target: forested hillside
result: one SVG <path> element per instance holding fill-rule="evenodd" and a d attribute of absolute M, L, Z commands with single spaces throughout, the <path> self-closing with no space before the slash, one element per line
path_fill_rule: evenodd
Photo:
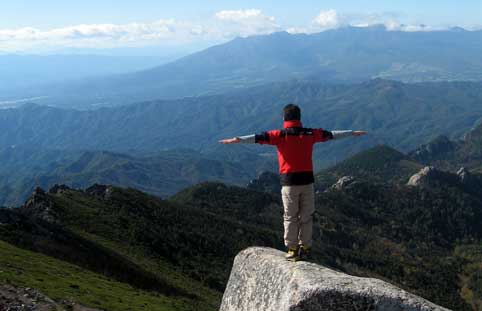
<path fill-rule="evenodd" d="M 412 157 L 423 163 L 434 165 L 441 168 L 450 169 L 455 169 L 462 166 L 478 171 L 482 171 L 482 125 L 479 125 L 467 132 L 462 139 L 457 139 L 451 140 L 445 136 L 440 136 L 426 144 L 423 145 L 411 152 Z"/>
<path fill-rule="evenodd" d="M 256 182 L 251 183 L 250 189 L 215 183 L 204 183 L 185 189 L 166 201 L 135 190 L 96 185 L 83 191 L 70 189 L 64 186 L 55 187 L 47 193 L 37 190 L 21 209 L 0 209 L 0 239 L 14 245 L 45 254 L 142 289 L 150 288 L 175 300 L 183 299 L 187 311 L 190 297 L 196 301 L 201 289 L 207 309 L 214 310 L 228 277 L 232 259 L 239 250 L 252 245 L 270 246 L 282 249 L 282 212 L 279 192 L 263 192 L 269 181 L 276 183 L 276 179 L 265 178 L 262 187 L 256 191 Z M 380 146 L 349 159 L 317 175 L 314 253 L 314 261 L 352 274 L 382 278 L 452 310 L 479 310 L 482 299 L 480 292 L 482 221 L 482 195 L 473 188 L 482 186 L 482 177 L 472 172 L 470 180 L 451 172 L 427 175 L 415 184 L 407 185 L 409 177 L 418 172 L 422 165 L 405 155 L 388 147 Z M 16 277 L 12 274 L 8 279 L 16 285 L 41 286 L 35 280 Z M 332 187 L 329 182 L 349 173 L 354 177 L 349 182 Z M 76 296 L 83 304 L 99 294 L 91 293 L 89 300 Z M 195 288 L 187 278 L 196 279 Z M 90 302 L 92 306 L 101 307 L 106 305 Z M 54 290 L 43 284 L 47 293 Z"/>

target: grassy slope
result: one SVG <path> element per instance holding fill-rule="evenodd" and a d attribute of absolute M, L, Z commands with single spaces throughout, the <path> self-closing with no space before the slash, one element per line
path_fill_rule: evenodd
<path fill-rule="evenodd" d="M 36 288 L 54 300 L 68 299 L 84 305 L 107 310 L 157 310 L 161 311 L 178 310 L 215 310 L 208 307 L 203 303 L 191 301 L 185 298 L 181 299 L 177 297 L 167 297 L 154 292 L 141 291 L 127 284 L 114 281 L 74 265 L 37 253 L 21 249 L 4 242 L 0 240 L 0 282 L 23 286 Z"/>
<path fill-rule="evenodd" d="M 82 231 L 77 231 L 80 235 L 118 253 L 139 265 L 146 270 L 154 274 L 160 278 L 167 280 L 169 284 L 175 288 L 180 289 L 189 294 L 196 295 L 201 305 L 211 306 L 214 311 L 221 302 L 221 293 L 207 287 L 200 282 L 188 277 L 177 269 L 170 263 L 161 257 L 150 254 L 149 250 L 145 248 L 132 246 L 125 243 L 116 242 Z"/>
<path fill-rule="evenodd" d="M 196 208 L 188 207 L 167 202 L 133 189 L 112 188 L 112 197 L 108 200 L 104 200 L 76 191 L 68 191 L 60 195 L 53 196 L 54 204 L 54 209 L 60 213 L 62 222 L 69 227 L 88 232 L 114 242 L 148 249 L 155 256 L 164 258 L 172 264 L 179 267 L 183 272 L 215 289 L 222 290 L 228 277 L 232 258 L 241 250 L 252 245 L 276 245 L 280 237 L 270 230 L 262 227 L 239 223 L 232 219 Z"/>
<path fill-rule="evenodd" d="M 118 211 L 116 206 L 109 206 L 105 201 L 82 192 L 70 191 L 62 195 L 51 197 L 55 202 L 54 210 L 62 215 L 64 228 L 60 228 L 40 222 L 35 225 L 18 216 L 13 224 L 4 224 L 4 231 L 0 230 L 0 239 L 17 243 L 21 246 L 77 265 L 103 275 L 109 275 L 113 278 L 140 288 L 147 288 L 149 280 L 157 279 L 159 287 L 154 289 L 157 296 L 170 296 L 172 301 L 182 303 L 176 310 L 217 310 L 221 299 L 221 292 L 209 288 L 204 284 L 190 277 L 172 262 L 168 262 L 164 257 L 170 254 L 159 252 L 155 253 L 148 248 L 134 242 L 129 243 L 128 235 L 133 232 L 125 229 L 119 221 Z M 162 205 L 162 201 L 137 191 L 123 190 L 118 189 L 124 196 L 121 201 L 131 202 L 135 210 L 144 201 L 154 200 L 147 208 L 154 210 Z M 119 278 L 118 268 L 123 269 L 119 264 L 131 264 L 124 267 L 124 277 Z M 138 233 L 145 232 L 134 220 L 135 225 L 131 228 Z M 99 264 L 92 264 L 91 257 L 96 257 Z M 52 232 L 54 237 L 44 236 L 44 232 Z M 166 249 L 172 249 L 172 246 L 166 245 Z M 89 229 L 96 234 L 88 234 Z M 36 287 L 34 283 L 27 286 Z M 122 293 L 116 296 L 122 297 Z M 110 261 L 106 254 L 111 257 Z"/>

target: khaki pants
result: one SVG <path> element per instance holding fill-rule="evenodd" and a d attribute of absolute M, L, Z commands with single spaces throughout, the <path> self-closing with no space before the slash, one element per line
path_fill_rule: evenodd
<path fill-rule="evenodd" d="M 285 245 L 289 248 L 296 248 L 299 244 L 303 244 L 304 246 L 311 247 L 312 243 L 312 239 L 313 215 L 315 210 L 314 201 L 314 187 L 312 183 L 307 185 L 303 185 L 283 186 L 281 191 L 284 208 L 284 237 Z"/>

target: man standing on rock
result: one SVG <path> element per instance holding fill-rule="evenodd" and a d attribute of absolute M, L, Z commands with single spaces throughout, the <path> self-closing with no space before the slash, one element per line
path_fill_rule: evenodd
<path fill-rule="evenodd" d="M 224 144 L 245 143 L 269 144 L 277 147 L 281 185 L 282 185 L 282 199 L 284 207 L 284 241 L 288 250 L 286 258 L 293 261 L 308 258 L 311 250 L 312 239 L 313 214 L 315 210 L 314 197 L 314 179 L 312 159 L 313 144 L 351 136 L 360 136 L 367 133 L 363 131 L 353 131 L 349 130 L 337 131 L 327 131 L 320 128 L 314 129 L 303 127 L 301 121 L 301 110 L 297 105 L 289 104 L 283 108 L 284 129 L 280 130 L 273 130 L 266 132 L 220 140 L 219 142 Z"/>

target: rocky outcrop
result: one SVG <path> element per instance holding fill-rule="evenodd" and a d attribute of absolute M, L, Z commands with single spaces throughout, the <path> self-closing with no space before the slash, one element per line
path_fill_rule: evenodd
<path fill-rule="evenodd" d="M 24 214 L 32 217 L 39 218 L 45 221 L 53 223 L 56 222 L 56 216 L 53 210 L 53 203 L 46 192 L 38 186 L 34 191 L 30 197 L 26 202 L 20 209 Z"/>
<path fill-rule="evenodd" d="M 474 174 L 472 173 L 464 167 L 462 167 L 455 173 L 448 172 L 439 170 L 431 166 L 427 166 L 412 176 L 407 183 L 407 186 L 420 187 L 426 187 L 446 185 L 458 187 L 463 190 L 474 194 L 479 197 L 482 192 L 482 178 L 480 174 Z"/>
<path fill-rule="evenodd" d="M 459 176 L 455 174 L 447 172 L 442 171 L 437 169 L 432 166 L 426 166 L 417 173 L 411 176 L 407 184 L 409 186 L 426 186 L 442 184 L 446 184 L 457 185 L 460 183 Z"/>
<path fill-rule="evenodd" d="M 307 262 L 289 262 L 284 259 L 284 253 L 268 248 L 255 247 L 246 249 L 236 256 L 227 287 L 223 297 L 220 311 L 252 311 L 256 310 L 271 311 L 338 311 L 361 310 L 386 311 L 411 311 L 448 310 L 378 279 L 354 277 L 319 265 Z"/>
<path fill-rule="evenodd" d="M 473 175 L 464 167 L 461 167 L 456 173 L 459 178 L 460 182 L 464 184 L 470 184 L 470 183 L 475 181 L 475 179 Z"/>
<path fill-rule="evenodd" d="M 11 285 L 0 285 L 0 310 L 39 311 L 62 310 L 85 311 L 100 311 L 102 310 L 85 307 L 70 301 L 63 301 L 58 303 L 34 289 L 30 288 L 15 287 Z"/>
<path fill-rule="evenodd" d="M 475 195 L 481 197 L 482 195 L 482 176 L 479 174 L 474 174 L 472 173 L 464 167 L 461 167 L 457 172 L 456 174 L 460 182 L 466 191 L 470 192 Z"/>
<path fill-rule="evenodd" d="M 342 176 L 337 182 L 331 186 L 331 189 L 336 190 L 341 190 L 346 188 L 355 183 L 356 183 L 356 181 L 354 177 L 350 176 Z"/>
<path fill-rule="evenodd" d="M 60 194 L 66 191 L 71 190 L 71 188 L 66 185 L 62 184 L 55 184 L 54 186 L 49 189 L 48 193 L 51 194 Z"/>
<path fill-rule="evenodd" d="M 111 185 L 107 185 L 95 184 L 85 190 L 86 193 L 99 198 L 106 200 L 110 199 L 113 190 Z"/>
<path fill-rule="evenodd" d="M 465 143 L 475 144 L 480 146 L 480 145 L 482 142 L 482 124 L 478 124 L 464 135 L 463 139 Z"/>
<path fill-rule="evenodd" d="M 53 310 L 59 306 L 55 302 L 49 298 L 30 288 L 18 288 L 8 285 L 0 285 L 0 310 L 40 310 L 44 311 Z"/>
<path fill-rule="evenodd" d="M 421 185 L 424 180 L 428 179 L 430 174 L 434 171 L 434 168 L 430 166 L 427 166 L 415 174 L 411 176 L 408 182 L 407 183 L 408 186 L 417 186 Z"/>

